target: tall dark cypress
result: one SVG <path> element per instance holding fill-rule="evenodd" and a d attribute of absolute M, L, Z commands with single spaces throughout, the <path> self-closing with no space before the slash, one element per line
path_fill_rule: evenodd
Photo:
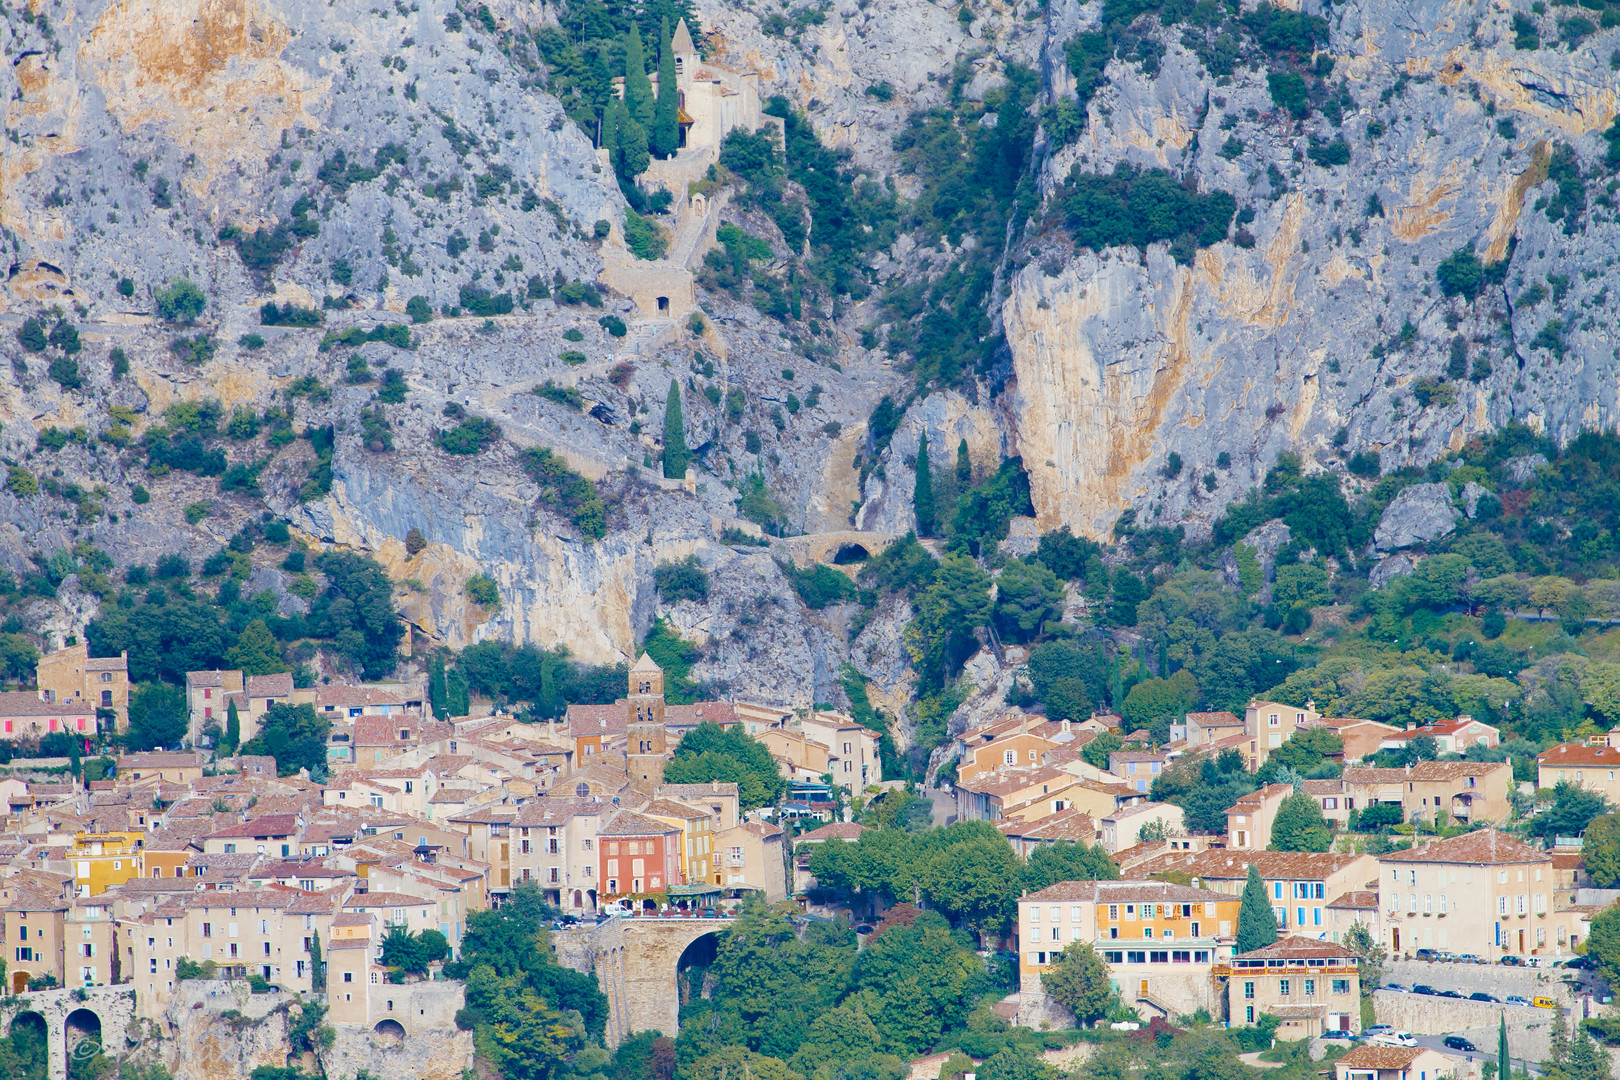
<path fill-rule="evenodd" d="M 663 474 L 666 479 L 683 479 L 691 457 L 685 440 L 684 423 L 678 381 L 672 379 L 666 403 L 663 455 Z"/>
<path fill-rule="evenodd" d="M 959 485 L 965 488 L 971 484 L 972 476 L 972 466 L 965 437 L 960 442 L 958 447 L 955 468 L 955 476 Z"/>
<path fill-rule="evenodd" d="M 661 25 L 657 96 L 649 136 L 650 151 L 661 158 L 670 158 L 677 152 L 679 141 L 679 89 L 670 28 L 667 15 Z"/>
<path fill-rule="evenodd" d="M 625 39 L 625 85 L 624 100 L 632 117 L 644 126 L 652 120 L 653 106 L 651 82 L 646 73 L 644 50 L 638 27 L 632 22 Z"/>
<path fill-rule="evenodd" d="M 920 435 L 915 467 L 916 473 L 913 502 L 917 534 L 921 536 L 931 536 L 936 529 L 936 507 L 932 488 L 927 439 L 925 432 Z"/>
<path fill-rule="evenodd" d="M 1238 953 L 1245 953 L 1276 942 L 1278 934 L 1275 916 L 1256 866 L 1251 863 L 1241 901 L 1235 946 Z"/>

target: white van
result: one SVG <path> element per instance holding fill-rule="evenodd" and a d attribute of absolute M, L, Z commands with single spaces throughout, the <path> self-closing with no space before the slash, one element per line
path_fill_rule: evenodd
<path fill-rule="evenodd" d="M 632 916 L 632 908 L 619 899 L 599 906 L 598 911 L 599 915 L 611 917 L 616 916 Z"/>
<path fill-rule="evenodd" d="M 1402 1031 L 1380 1033 L 1373 1036 L 1368 1040 L 1373 1044 L 1380 1045 L 1404 1047 L 1416 1047 L 1416 1041 L 1411 1033 Z"/>

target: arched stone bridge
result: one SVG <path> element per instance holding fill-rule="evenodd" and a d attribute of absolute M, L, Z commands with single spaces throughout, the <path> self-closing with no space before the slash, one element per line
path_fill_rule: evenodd
<path fill-rule="evenodd" d="M 118 1057 L 130 1051 L 129 1037 L 140 1030 L 133 1024 L 136 1004 L 134 989 L 116 986 L 97 986 L 80 989 L 62 989 L 24 993 L 0 1003 L 0 1034 L 9 1035 L 17 1023 L 43 1025 L 46 1033 L 48 1050 L 48 1077 L 52 1080 L 67 1080 L 69 1055 L 78 1051 L 87 1057 L 94 1053 L 93 1044 L 84 1044 L 87 1036 L 98 1036 L 101 1049 L 109 1057 Z"/>
<path fill-rule="evenodd" d="M 655 1030 L 673 1039 L 678 1030 L 681 999 L 680 972 L 696 964 L 706 965 L 713 960 L 718 935 L 735 921 L 729 918 L 641 917 L 612 918 L 595 925 L 554 931 L 552 937 L 559 963 L 583 973 L 594 973 L 611 1006 L 605 1039 L 613 1047 L 632 1032 Z"/>
<path fill-rule="evenodd" d="M 780 542 L 787 551 L 795 566 L 804 569 L 816 564 L 841 566 L 857 564 L 881 553 L 899 537 L 894 534 L 852 531 L 808 534 L 786 538 Z"/>

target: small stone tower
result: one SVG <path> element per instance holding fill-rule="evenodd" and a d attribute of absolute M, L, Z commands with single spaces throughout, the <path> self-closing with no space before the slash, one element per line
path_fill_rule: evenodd
<path fill-rule="evenodd" d="M 666 740 L 664 722 L 665 705 L 662 669 L 646 653 L 630 669 L 627 702 L 627 769 L 632 783 L 641 788 L 661 784 L 666 753 Z"/>

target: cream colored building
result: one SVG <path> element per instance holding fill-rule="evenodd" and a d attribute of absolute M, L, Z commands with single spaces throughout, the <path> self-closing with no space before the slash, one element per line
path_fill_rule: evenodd
<path fill-rule="evenodd" d="M 1620 748 L 1601 743 L 1596 745 L 1571 742 L 1556 745 L 1538 756 L 1538 787 L 1549 789 L 1562 782 L 1603 794 L 1611 805 L 1620 805 L 1620 758 Z"/>
<path fill-rule="evenodd" d="M 1184 835 L 1184 815 L 1181 807 L 1168 803 L 1143 802 L 1120 808 L 1098 820 L 1098 842 L 1110 855 L 1128 850 L 1144 842 L 1138 837 L 1143 829 L 1160 830 L 1165 838 Z"/>
<path fill-rule="evenodd" d="M 48 976 L 56 981 L 56 986 L 64 985 L 63 950 L 64 919 L 71 903 L 54 892 L 24 886 L 15 890 L 4 911 L 4 937 L 7 981 L 13 995 L 26 992 L 29 980 Z"/>
<path fill-rule="evenodd" d="M 1289 739 L 1298 727 L 1314 725 L 1321 717 L 1310 701 L 1304 706 L 1292 706 L 1272 701 L 1253 701 L 1245 709 L 1244 730 L 1249 740 L 1248 757 L 1251 770 L 1258 769 L 1269 756 L 1270 752 L 1278 748 Z"/>
<path fill-rule="evenodd" d="M 1228 1018 L 1232 1027 L 1253 1026 L 1263 1015 L 1272 1014 L 1281 1020 L 1277 1037 L 1290 1040 L 1319 1036 L 1325 1031 L 1361 1031 L 1358 956 L 1343 946 L 1291 935 L 1267 946 L 1231 957 L 1227 987 Z"/>
<path fill-rule="evenodd" d="M 1282 803 L 1293 791 L 1291 784 L 1271 784 L 1242 797 L 1227 812 L 1227 847 L 1233 850 L 1265 850 L 1271 843 L 1272 824 Z"/>
<path fill-rule="evenodd" d="M 229 696 L 242 693 L 244 689 L 244 673 L 239 670 L 205 670 L 186 673 L 186 692 L 188 715 L 188 741 L 193 746 L 200 745 L 205 730 L 216 726 L 223 733 L 226 722 Z"/>
<path fill-rule="evenodd" d="M 783 829 L 772 824 L 749 821 L 719 833 L 715 838 L 714 875 L 718 883 L 729 893 L 758 890 L 769 903 L 784 899 L 787 894 L 787 883 Z"/>
<path fill-rule="evenodd" d="M 1552 856 L 1489 827 L 1386 855 L 1379 858 L 1379 886 L 1386 946 L 1392 955 L 1410 954 L 1421 948 L 1473 954 L 1493 963 L 1505 955 L 1567 955 L 1576 943 L 1567 913 L 1557 912 L 1552 898 L 1556 887 Z"/>
<path fill-rule="evenodd" d="M 1205 889 L 1240 898 L 1250 865 L 1257 867 L 1280 932 L 1326 940 L 1331 930 L 1327 904 L 1348 892 L 1375 887 L 1380 865 L 1372 855 L 1360 854 L 1209 850 L 1191 853 L 1172 852 L 1130 867 L 1129 874 L 1141 878 L 1167 874 L 1198 881 Z"/>
<path fill-rule="evenodd" d="M 118 962 L 115 927 L 110 897 L 74 900 L 65 914 L 62 929 L 64 984 L 71 986 L 109 985 L 120 980 L 115 978 Z"/>

